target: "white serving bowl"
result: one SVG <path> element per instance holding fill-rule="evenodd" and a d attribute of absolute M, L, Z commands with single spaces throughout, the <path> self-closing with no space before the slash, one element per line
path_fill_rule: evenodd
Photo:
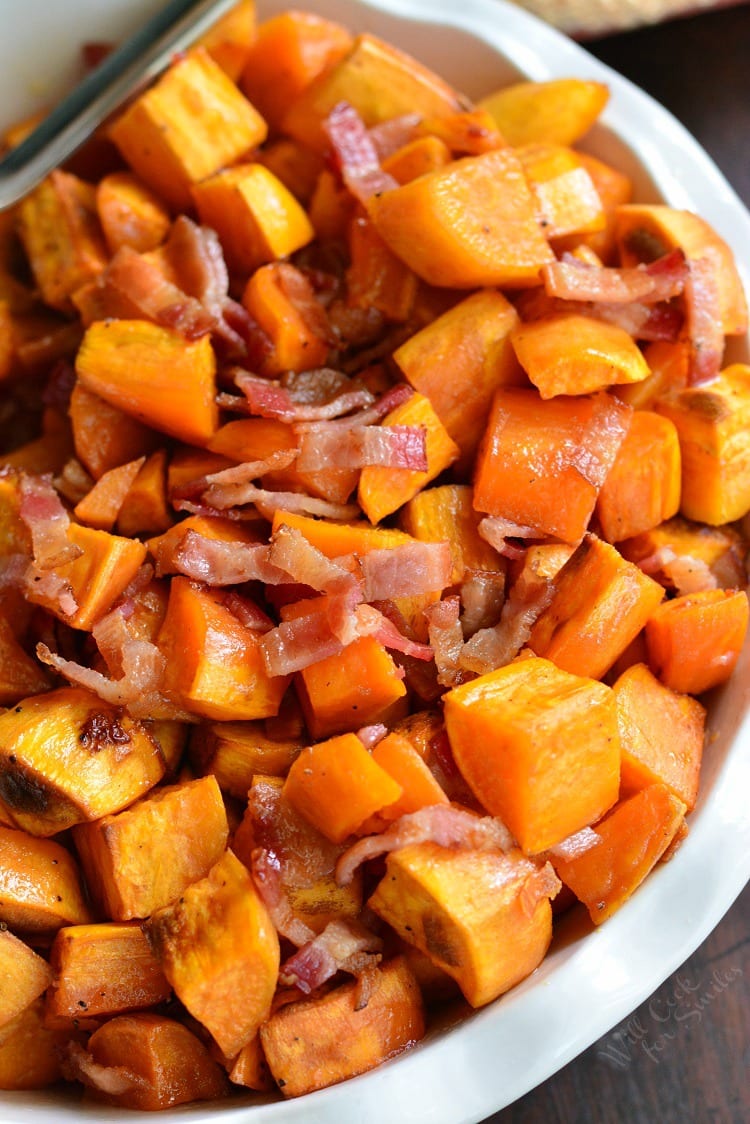
<path fill-rule="evenodd" d="M 454 1026 L 433 1032 L 422 1045 L 368 1074 L 297 1100 L 271 1103 L 258 1096 L 185 1106 L 165 1114 L 194 1124 L 368 1124 L 474 1124 L 542 1082 L 623 1019 L 687 959 L 721 919 L 750 877 L 750 817 L 747 810 L 750 772 L 750 654 L 747 648 L 731 682 L 712 699 L 699 802 L 690 819 L 690 834 L 673 860 L 654 871 L 630 902 L 600 928 L 578 940 L 557 943 L 538 970 L 504 997 Z M 369 30 L 403 47 L 472 96 L 479 96 L 521 76 L 537 80 L 573 76 L 605 81 L 611 89 L 611 102 L 585 143 L 590 150 L 632 175 L 640 201 L 659 201 L 698 212 L 733 246 L 746 288 L 750 292 L 750 216 L 714 164 L 680 124 L 658 104 L 556 31 L 504 0 L 310 0 L 310 4 L 258 0 L 260 17 L 293 6 L 312 9 L 358 30 Z M 159 6 L 159 0 L 0 0 L 0 127 L 62 93 L 76 73 L 81 42 L 118 39 Z M 55 1092 L 0 1094 L 0 1119 L 6 1124 L 66 1124 L 75 1121 L 154 1121 L 154 1115 L 80 1103 L 79 1095 Z M 746 338 L 731 341 L 728 359 L 750 362 L 750 344 Z"/>

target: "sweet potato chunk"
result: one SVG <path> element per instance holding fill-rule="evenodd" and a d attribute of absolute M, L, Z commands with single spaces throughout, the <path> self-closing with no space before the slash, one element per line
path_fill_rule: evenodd
<path fill-rule="evenodd" d="M 685 806 L 663 784 L 653 784 L 620 803 L 602 820 L 579 839 L 575 836 L 552 855 L 551 860 L 559 877 L 585 905 L 594 923 L 599 924 L 617 910 L 634 892 L 664 853 L 684 820 Z"/>
<path fill-rule="evenodd" d="M 710 589 L 676 597 L 659 606 L 646 623 L 646 641 L 649 666 L 662 682 L 675 691 L 698 694 L 726 681 L 735 668 L 747 634 L 749 617 L 748 596 L 744 590 Z"/>
<path fill-rule="evenodd" d="M 44 1010 L 44 1001 L 40 998 L 28 1006 L 11 1021 L 0 1029 L 0 1090 L 32 1090 L 45 1088 L 60 1080 L 60 1052 L 65 1039 L 61 1033 L 45 1027 L 43 1020 Z"/>
<path fill-rule="evenodd" d="M 222 790 L 240 799 L 245 799 L 255 775 L 284 777 L 303 746 L 303 742 L 295 739 L 270 738 L 262 721 L 250 722 L 226 722 L 204 723 L 195 730 L 190 740 L 190 759 L 199 774 L 212 774 Z"/>
<path fill-rule="evenodd" d="M 323 1088 L 369 1070 L 418 1042 L 426 1032 L 420 989 L 403 956 L 397 957 L 375 971 L 365 1005 L 357 1003 L 358 982 L 347 983 L 322 996 L 282 1006 L 261 1028 L 261 1041 L 271 1073 L 286 1097 L 294 1097 Z"/>
<path fill-rule="evenodd" d="M 231 163 L 265 139 L 267 128 L 265 121 L 203 47 L 197 47 L 175 62 L 158 82 L 139 97 L 115 120 L 109 131 L 110 136 L 134 171 L 177 211 L 189 211 L 191 204 L 190 187 Z"/>
<path fill-rule="evenodd" d="M 627 433 L 618 451 L 617 456 L 597 498 L 596 513 L 603 537 L 609 542 L 617 543 L 651 529 L 676 515 L 680 505 L 681 483 L 681 457 L 677 430 L 668 418 L 647 410 L 634 410 Z"/>
<path fill-rule="evenodd" d="M 468 289 L 491 286 L 525 287 L 539 283 L 539 268 L 555 258 L 536 215 L 536 202 L 517 156 L 511 148 L 500 148 L 475 157 L 465 157 L 389 191 L 373 196 L 368 205 L 371 219 L 390 248 L 424 280 L 434 285 Z"/>
<path fill-rule="evenodd" d="M 228 1090 L 226 1078 L 221 1068 L 198 1037 L 177 1021 L 157 1014 L 141 1012 L 112 1018 L 96 1031 L 88 1041 L 87 1051 L 95 1065 L 104 1067 L 119 1079 L 120 1091 L 107 1094 L 97 1093 L 101 1100 L 127 1108 L 154 1111 L 197 1100 L 212 1100 L 225 1095 Z M 68 1064 L 69 1076 L 75 1076 L 96 1089 L 96 1085 L 87 1075 L 85 1064 L 76 1067 L 74 1053 L 72 1066 Z"/>
<path fill-rule="evenodd" d="M 192 884 L 174 904 L 156 912 L 144 927 L 168 980 L 187 1009 L 212 1035 L 224 1054 L 232 1057 L 252 1038 L 269 1014 L 279 968 L 279 945 L 276 931 L 247 870 L 231 851 L 227 851 L 205 878 Z"/>
<path fill-rule="evenodd" d="M 108 1016 L 157 1005 L 170 997 L 171 990 L 139 925 L 133 924 L 103 923 L 87 925 L 66 926 L 58 930 L 50 952 L 50 965 L 55 974 L 53 984 L 46 996 L 46 1017 L 49 1025 L 62 1025 L 75 1019 Z"/>
<path fill-rule="evenodd" d="M 48 963 L 23 941 L 6 929 L 0 929 L 0 977 L 3 981 L 3 987 L 0 996 L 0 1028 L 7 1025 L 38 998 L 52 982 L 52 971 Z"/>
<path fill-rule="evenodd" d="M 39 839 L 22 831 L 0 826 L 0 920 L 19 933 L 50 933 L 67 924 L 82 924 L 91 921 L 90 908 L 86 902 L 78 867 L 73 857 L 67 849 L 53 840 Z"/>
<path fill-rule="evenodd" d="M 569 145 L 573 144 L 587 132 L 607 103 L 610 92 L 604 83 L 575 78 L 565 78 L 539 82 L 527 81 L 511 84 L 484 98 L 480 103 L 488 111 L 507 142 L 512 145 L 540 142 Z"/>
<path fill-rule="evenodd" d="M 368 903 L 404 939 L 428 955 L 431 960 L 457 981 L 467 1000 L 475 1007 L 483 1006 L 519 982 L 539 965 L 552 937 L 552 916 L 549 900 L 560 887 L 549 864 L 539 867 L 518 852 L 455 851 L 430 842 L 406 846 L 388 856 L 385 874 Z"/>
<path fill-rule="evenodd" d="M 621 762 L 621 787 L 625 793 L 643 789 L 653 783 L 663 783 L 691 811 L 696 801 L 704 739 L 706 710 L 696 698 L 673 691 L 659 682 L 645 664 L 635 664 L 626 670 L 613 685 L 617 708 L 622 755 Z"/>
<path fill-rule="evenodd" d="M 601 683 L 563 671 L 548 660 L 530 656 L 448 691 L 444 698 L 446 727 L 456 763 L 481 804 L 491 813 L 503 819 L 526 853 L 533 854 L 546 850 L 569 835 L 595 821 L 616 802 L 619 787 L 620 747 L 615 700 L 611 689 Z"/>
<path fill-rule="evenodd" d="M 127 805 L 158 782 L 166 769 L 162 755 L 146 727 L 82 688 L 66 687 L 26 700 L 0 716 L 0 796 L 19 826 L 36 835 L 49 836 L 77 823 L 100 818 Z"/>
<path fill-rule="evenodd" d="M 92 823 L 79 825 L 74 832 L 74 839 L 91 891 L 109 917 L 119 921 L 147 917 L 155 910 L 170 904 L 192 883 L 205 876 L 224 853 L 228 835 L 226 812 L 218 785 L 212 776 L 184 783 L 161 787 L 117 814 L 105 816 Z"/>

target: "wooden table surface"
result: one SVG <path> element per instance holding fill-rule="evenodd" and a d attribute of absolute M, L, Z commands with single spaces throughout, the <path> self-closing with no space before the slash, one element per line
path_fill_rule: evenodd
<path fill-rule="evenodd" d="M 490 1119 L 493 1124 L 676 1124 L 748 1124 L 750 1115 L 750 886 L 696 953 L 631 1016 L 549 1080 Z M 745 203 L 750 207 L 750 3 L 586 43 L 592 53 L 653 95 L 683 122 L 713 158 Z"/>

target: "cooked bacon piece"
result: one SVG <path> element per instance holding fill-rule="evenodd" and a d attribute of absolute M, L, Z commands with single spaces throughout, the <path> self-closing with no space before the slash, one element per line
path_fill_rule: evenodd
<path fill-rule="evenodd" d="M 310 426 L 296 426 L 299 442 L 298 469 L 304 473 L 329 468 L 342 469 L 378 465 L 393 468 L 403 468 L 423 472 L 427 471 L 426 432 L 422 427 L 397 425 L 393 426 L 353 425 L 345 428 L 335 421 L 322 421 Z"/>
<path fill-rule="evenodd" d="M 431 646 L 417 642 L 402 633 L 395 624 L 376 607 L 368 604 L 358 606 L 355 614 L 356 620 L 356 636 L 370 635 L 385 647 L 422 661 L 430 661 L 435 657 Z"/>
<path fill-rule="evenodd" d="M 459 597 L 453 596 L 444 599 L 428 607 L 425 612 L 428 622 L 428 632 L 438 672 L 438 682 L 443 686 L 450 687 L 458 685 L 465 678 L 459 666 L 459 660 L 464 644 L 464 636 L 459 617 L 460 609 Z"/>
<path fill-rule="evenodd" d="M 450 583 L 452 564 L 451 548 L 449 542 L 422 542 L 416 540 L 385 549 L 375 549 L 361 556 L 360 565 L 364 583 L 364 600 L 369 602 L 400 597 L 416 596 L 445 589 Z"/>
<path fill-rule="evenodd" d="M 348 189 L 363 205 L 374 195 L 398 187 L 397 181 L 382 170 L 375 146 L 362 119 L 354 107 L 345 102 L 339 102 L 330 112 L 324 122 L 324 128 L 331 142 L 342 177 Z"/>
<path fill-rule="evenodd" d="M 664 546 L 638 562 L 639 568 L 645 573 L 651 575 L 661 574 L 674 588 L 679 596 L 719 588 L 719 583 L 716 576 L 707 563 L 701 558 L 689 555 L 679 555 L 669 546 Z"/>
<path fill-rule="evenodd" d="M 481 629 L 494 626 L 498 621 L 505 598 L 505 572 L 500 571 L 469 570 L 465 575 L 459 591 L 462 609 L 461 623 L 464 636 L 468 638 Z"/>
<path fill-rule="evenodd" d="M 264 632 L 270 631 L 274 626 L 273 620 L 251 599 L 243 596 L 233 589 L 224 595 L 223 604 L 243 625 L 253 631 Z"/>
<path fill-rule="evenodd" d="M 72 617 L 77 611 L 79 606 L 69 583 L 54 570 L 39 570 L 33 562 L 28 567 L 24 576 L 24 585 L 27 590 L 33 590 L 36 596 L 42 597 L 51 604 L 55 604 L 64 616 Z"/>
<path fill-rule="evenodd" d="M 401 817 L 383 833 L 366 837 L 351 846 L 340 858 L 336 867 L 336 879 L 340 886 L 349 884 L 355 872 L 362 863 L 406 846 L 429 841 L 448 848 L 474 850 L 508 850 L 514 846 L 513 837 L 501 821 L 493 817 L 481 817 L 451 805 L 432 805 Z"/>
<path fill-rule="evenodd" d="M 478 533 L 483 538 L 500 554 L 511 559 L 517 560 L 522 558 L 524 554 L 524 548 L 508 542 L 508 538 L 533 539 L 540 537 L 538 530 L 531 527 L 516 524 L 509 520 L 492 516 L 486 516 L 481 519 L 478 525 Z"/>
<path fill-rule="evenodd" d="M 333 977 L 339 970 L 357 976 L 368 968 L 376 965 L 381 960 L 382 940 L 369 931 L 364 925 L 350 918 L 343 918 L 330 921 L 320 934 L 305 944 L 280 967 L 279 982 L 286 986 L 295 986 L 305 994 L 309 994 Z"/>
<path fill-rule="evenodd" d="M 523 291 L 515 300 L 519 314 L 524 321 L 531 321 L 550 315 L 563 315 L 567 313 L 583 314 L 620 327 L 635 339 L 644 341 L 663 340 L 672 341 L 678 339 L 684 320 L 684 313 L 672 303 L 658 303 L 651 305 L 638 301 L 622 304 L 599 302 L 579 302 L 549 296 L 543 287 Z"/>
<path fill-rule="evenodd" d="M 720 372 L 724 347 L 724 338 L 715 261 L 707 258 L 691 259 L 688 280 L 685 287 L 686 317 L 686 332 L 691 345 L 691 353 L 688 374 L 688 384 L 693 385 L 709 381 Z"/>
<path fill-rule="evenodd" d="M 34 564 L 38 570 L 45 571 L 73 560 L 82 553 L 81 549 L 69 541 L 67 534 L 70 523 L 69 515 L 50 479 L 45 476 L 21 474 L 18 484 L 21 499 L 19 513 L 31 536 Z"/>
<path fill-rule="evenodd" d="M 204 582 L 211 586 L 231 586 L 254 580 L 262 581 L 266 584 L 279 584 L 289 580 L 286 572 L 278 569 L 271 561 L 271 547 L 267 544 L 248 544 L 211 539 L 193 530 L 187 530 L 180 542 L 174 548 L 172 562 L 177 571 L 194 580 Z"/>
<path fill-rule="evenodd" d="M 379 723 L 363 727 L 356 731 L 358 739 L 370 750 L 387 735 L 388 731 L 387 727 L 383 723 Z"/>
<path fill-rule="evenodd" d="M 506 665 L 516 656 L 528 639 L 534 624 L 541 613 L 551 602 L 554 591 L 554 583 L 545 577 L 533 580 L 517 581 L 513 586 L 503 606 L 499 623 L 491 628 L 480 629 L 466 643 L 459 657 L 460 666 L 481 675 Z"/>
<path fill-rule="evenodd" d="M 273 851 L 263 847 L 258 847 L 253 850 L 251 857 L 253 881 L 279 934 L 298 947 L 302 946 L 315 939 L 315 933 L 294 913 L 284 890 L 281 874 L 281 861 Z"/>
<path fill-rule="evenodd" d="M 270 550 L 270 559 L 273 565 L 286 573 L 288 580 L 311 588 L 320 592 L 330 592 L 343 591 L 353 586 L 359 595 L 359 583 L 350 569 L 336 561 L 330 559 L 317 548 L 296 528 L 283 525 L 273 534 Z"/>
<path fill-rule="evenodd" d="M 581 260 L 568 253 L 563 254 L 561 260 L 543 266 L 540 272 L 547 295 L 565 300 L 600 302 L 608 304 L 625 304 L 636 302 L 651 304 L 671 299 L 682 292 L 688 277 L 688 266 L 683 252 L 677 249 L 650 263 L 628 268 L 598 266 Z"/>
<path fill-rule="evenodd" d="M 316 600 L 314 609 L 304 614 L 282 622 L 263 636 L 260 647 L 267 673 L 272 676 L 287 675 L 303 669 L 323 659 L 341 652 L 346 644 L 337 636 L 327 611 L 328 594 Z"/>
<path fill-rule="evenodd" d="M 419 114 L 405 114 L 398 117 L 388 119 L 369 128 L 368 135 L 375 149 L 378 159 L 382 161 L 386 157 L 390 156 L 419 135 L 419 129 L 422 119 Z"/>

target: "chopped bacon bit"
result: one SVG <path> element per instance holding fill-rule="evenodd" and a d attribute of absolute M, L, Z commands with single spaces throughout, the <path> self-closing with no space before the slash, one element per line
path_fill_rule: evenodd
<path fill-rule="evenodd" d="M 712 380 L 720 371 L 724 347 L 719 291 L 715 263 L 710 258 L 691 259 L 688 280 L 685 287 L 685 294 L 687 311 L 686 328 L 691 345 L 691 354 L 688 375 L 688 385 L 695 385 Z"/>
<path fill-rule="evenodd" d="M 419 114 L 405 114 L 387 120 L 369 128 L 368 134 L 380 161 L 396 152 L 419 135 L 419 129 L 422 119 Z"/>
<path fill-rule="evenodd" d="M 682 292 L 688 276 L 688 266 L 683 251 L 676 249 L 647 265 L 643 264 L 629 268 L 598 266 L 583 261 L 566 252 L 560 260 L 543 266 L 540 272 L 546 293 L 550 296 L 571 301 L 589 301 L 610 304 L 627 304 L 636 301 L 648 304 L 669 300 Z"/>
<path fill-rule="evenodd" d="M 264 635 L 260 645 L 260 649 L 267 673 L 272 676 L 291 674 L 323 659 L 341 652 L 346 645 L 335 633 L 324 603 L 327 599 L 326 595 L 318 599 L 320 606 L 303 615 L 284 621 Z"/>
<path fill-rule="evenodd" d="M 480 675 L 507 665 L 518 653 L 529 638 L 532 628 L 541 612 L 550 604 L 554 591 L 554 583 L 548 579 L 540 578 L 534 581 L 517 581 L 511 589 L 510 594 L 503 607 L 499 623 L 491 628 L 480 629 L 466 642 L 459 659 L 460 667 Z"/>
<path fill-rule="evenodd" d="M 372 196 L 398 187 L 397 181 L 382 170 L 376 149 L 358 112 L 349 103 L 341 102 L 332 108 L 324 122 L 324 128 L 331 142 L 344 182 L 353 195 L 362 203 L 366 203 Z"/>
<path fill-rule="evenodd" d="M 287 579 L 321 592 L 337 592 L 355 586 L 358 594 L 359 586 L 353 573 L 338 562 L 330 559 L 317 548 L 296 528 L 283 525 L 273 534 L 270 550 L 270 560 L 273 565 L 286 573 Z"/>
<path fill-rule="evenodd" d="M 464 636 L 468 638 L 481 629 L 494 626 L 498 621 L 505 598 L 505 574 L 504 570 L 492 571 L 469 570 L 466 574 L 459 590 L 462 609 L 461 623 Z"/>
<path fill-rule="evenodd" d="M 432 805 L 401 817 L 383 833 L 363 838 L 349 848 L 340 858 L 336 867 L 336 881 L 342 886 L 350 883 L 356 870 L 364 862 L 410 845 L 430 841 L 447 848 L 477 850 L 508 850 L 514 846 L 513 837 L 501 821 L 493 817 L 482 817 L 451 805 Z"/>
<path fill-rule="evenodd" d="M 279 978 L 282 985 L 295 986 L 305 994 L 309 994 L 330 979 L 340 970 L 358 976 L 368 968 L 377 965 L 381 958 L 382 941 L 357 921 L 346 917 L 330 921 L 321 933 L 305 944 L 280 967 Z"/>
<path fill-rule="evenodd" d="M 381 723 L 360 728 L 357 732 L 357 736 L 368 749 L 372 749 L 388 732 L 387 727 Z"/>
<path fill-rule="evenodd" d="M 369 602 L 400 597 L 416 596 L 445 589 L 450 583 L 452 567 L 452 554 L 449 542 L 423 542 L 416 541 L 400 544 L 391 548 L 370 550 L 359 560 L 364 583 L 364 600 Z"/>
<path fill-rule="evenodd" d="M 235 385 L 242 391 L 250 413 L 258 416 L 288 421 L 294 420 L 295 415 L 295 405 L 288 391 L 280 386 L 279 382 L 261 377 L 240 369 L 236 369 L 232 372 Z"/>
<path fill-rule="evenodd" d="M 221 587 L 241 584 L 247 581 L 258 580 L 268 584 L 278 584 L 288 580 L 287 574 L 276 567 L 271 560 L 271 547 L 267 544 L 249 544 L 213 539 L 189 529 L 173 550 L 172 563 L 177 571 L 194 580 Z"/>
<path fill-rule="evenodd" d="M 549 854 L 562 859 L 569 860 L 575 858 L 601 843 L 601 836 L 590 827 L 585 827 L 549 849 Z"/>
<path fill-rule="evenodd" d="M 46 571 L 73 560 L 81 555 L 82 550 L 67 539 L 71 519 L 49 477 L 21 474 L 18 484 L 21 499 L 19 513 L 31 535 L 34 564 L 38 570 Z"/>
<path fill-rule="evenodd" d="M 224 595 L 223 603 L 229 612 L 247 628 L 253 631 L 265 633 L 271 630 L 274 626 L 272 619 L 251 599 L 240 594 L 233 590 Z"/>
<path fill-rule="evenodd" d="M 444 599 L 426 608 L 425 612 L 428 622 L 428 632 L 438 672 L 438 681 L 442 686 L 451 687 L 458 685 L 465 678 L 459 666 L 459 660 L 464 644 L 464 636 L 459 617 L 460 609 L 459 597 L 453 596 Z"/>
<path fill-rule="evenodd" d="M 35 595 L 43 598 L 56 606 L 63 616 L 73 617 L 79 608 L 70 583 L 61 576 L 54 570 L 48 570 L 40 571 L 34 563 L 28 566 L 24 576 L 24 585 L 26 590 L 33 590 Z"/>
<path fill-rule="evenodd" d="M 478 526 L 478 533 L 483 538 L 500 554 L 513 560 L 518 560 L 524 557 L 524 548 L 508 542 L 508 538 L 534 539 L 539 537 L 539 531 L 529 526 L 518 525 L 509 520 L 492 516 L 486 516 L 481 519 Z"/>
<path fill-rule="evenodd" d="M 562 883 L 557 876 L 551 863 L 547 862 L 541 867 L 533 866 L 523 885 L 520 895 L 520 904 L 522 911 L 527 918 L 532 918 L 541 899 L 550 899 L 555 897 L 562 887 Z"/>
<path fill-rule="evenodd" d="M 431 645 L 418 643 L 401 633 L 394 623 L 372 605 L 365 604 L 359 606 L 356 611 L 357 635 L 361 636 L 368 635 L 372 636 L 385 647 L 426 662 L 433 659 L 434 654 Z"/>
<path fill-rule="evenodd" d="M 663 576 L 664 580 L 671 584 L 679 595 L 688 594 L 719 588 L 719 581 L 708 564 L 701 558 L 689 555 L 678 555 L 671 546 L 664 546 L 638 562 L 639 568 L 646 574 Z"/>
<path fill-rule="evenodd" d="M 308 472 L 329 468 L 359 468 L 369 465 L 380 465 L 392 468 L 404 468 L 422 472 L 427 471 L 426 432 L 423 427 L 401 426 L 375 426 L 353 425 L 345 428 L 335 421 L 322 421 L 310 426 L 296 427 L 299 440 L 298 470 Z"/>
<path fill-rule="evenodd" d="M 304 946 L 315 939 L 315 932 L 295 915 L 283 887 L 281 875 L 281 862 L 277 855 L 267 848 L 258 847 L 253 849 L 251 856 L 251 872 L 255 886 L 268 911 L 272 921 L 279 934 L 298 947 Z"/>

